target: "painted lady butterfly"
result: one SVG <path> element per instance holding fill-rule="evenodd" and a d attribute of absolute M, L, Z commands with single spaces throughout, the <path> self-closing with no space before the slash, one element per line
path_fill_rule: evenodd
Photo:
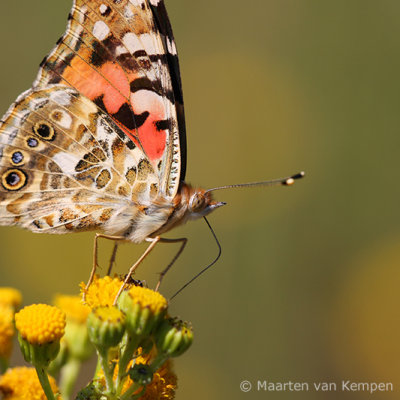
<path fill-rule="evenodd" d="M 0 127 L 0 224 L 21 226 L 35 232 L 62 233 L 95 230 L 103 234 L 95 236 L 140 243 L 145 240 L 152 242 L 141 259 L 161 240 L 161 234 L 188 220 L 205 216 L 225 203 L 213 201 L 211 191 L 195 189 L 185 183 L 186 147 L 184 110 L 177 52 L 170 24 L 163 0 L 75 0 L 68 21 L 67 31 L 58 41 L 53 51 L 42 61 L 38 75 L 31 89 L 21 94 L 3 118 Z M 182 243 L 181 252 L 187 239 L 177 239 Z M 286 179 L 280 183 L 292 182 Z"/>

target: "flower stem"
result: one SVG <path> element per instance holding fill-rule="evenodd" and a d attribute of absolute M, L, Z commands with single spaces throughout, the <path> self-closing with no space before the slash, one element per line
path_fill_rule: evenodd
<path fill-rule="evenodd" d="M 158 354 L 155 358 L 151 363 L 150 365 L 151 369 L 153 372 L 154 373 L 168 360 L 168 356 L 166 356 L 163 354 Z"/>
<path fill-rule="evenodd" d="M 133 338 L 130 336 L 128 336 L 125 347 L 119 362 L 118 369 L 118 374 L 116 383 L 117 391 L 117 395 L 122 391 L 123 383 L 126 377 L 126 373 L 128 365 L 133 356 L 134 352 L 138 346 L 139 342 L 139 338 Z"/>
<path fill-rule="evenodd" d="M 62 394 L 63 400 L 69 400 L 72 394 L 81 366 L 81 362 L 75 358 L 71 358 L 62 368 L 61 372 L 60 389 Z"/>
<path fill-rule="evenodd" d="M 113 379 L 113 374 L 109 365 L 108 355 L 108 351 L 99 351 L 98 349 L 99 361 L 99 362 L 103 370 L 108 394 L 114 394 L 115 391 Z"/>
<path fill-rule="evenodd" d="M 38 377 L 39 380 L 45 394 L 48 400 L 56 400 L 53 392 L 51 388 L 47 373 L 45 369 L 45 368 L 37 366 L 38 367 L 35 367 Z"/>

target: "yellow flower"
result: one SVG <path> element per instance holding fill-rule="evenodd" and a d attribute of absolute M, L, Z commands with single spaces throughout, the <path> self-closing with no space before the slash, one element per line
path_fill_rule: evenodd
<path fill-rule="evenodd" d="M 173 371 L 172 361 L 168 360 L 154 373 L 152 382 L 148 385 L 147 385 L 145 393 L 140 398 L 140 400 L 167 400 L 174 399 L 175 395 L 175 391 L 177 388 L 177 377 Z M 151 354 L 146 356 L 140 356 L 136 357 L 135 362 L 137 364 L 144 364 L 148 365 L 151 358 Z M 134 382 L 128 376 L 124 383 L 121 393 L 125 393 L 130 388 Z M 103 372 L 101 369 L 97 376 L 105 387 L 105 381 Z M 114 371 L 114 381 L 117 377 L 118 373 L 118 364 Z M 132 367 L 132 362 L 130 362 L 129 367 Z"/>
<path fill-rule="evenodd" d="M 4 375 L 0 377 L 0 392 L 4 395 L 3 400 L 47 400 L 39 381 L 35 368 L 19 367 L 17 368 L 9 369 Z M 59 392 L 54 378 L 49 377 L 51 387 L 54 393 Z M 61 396 L 57 398 L 61 400 Z"/>
<path fill-rule="evenodd" d="M 97 274 L 87 291 L 85 288 L 86 284 L 81 282 L 81 294 L 86 293 L 86 304 L 91 308 L 102 306 L 112 306 L 116 296 L 123 282 L 123 281 L 116 277 L 112 279 L 109 275 L 102 278 L 100 278 Z"/>
<path fill-rule="evenodd" d="M 67 319 L 81 324 L 85 323 L 89 314 L 91 310 L 88 306 L 83 304 L 80 296 L 74 296 L 57 294 L 55 297 L 53 302 L 55 306 L 59 308 L 65 312 Z"/>
<path fill-rule="evenodd" d="M 0 303 L 0 358 L 7 359 L 10 357 L 12 348 L 12 341 L 14 334 L 14 326 L 13 322 L 14 318 L 14 313 L 12 309 L 8 306 L 6 306 Z"/>
<path fill-rule="evenodd" d="M 168 304 L 166 299 L 158 292 L 156 292 L 150 289 L 139 286 L 133 286 L 127 293 L 134 303 L 140 305 L 142 309 L 149 308 L 154 314 L 158 314 L 166 309 Z"/>
<path fill-rule="evenodd" d="M 23 338 L 32 344 L 41 344 L 59 341 L 64 334 L 64 332 L 66 321 L 65 313 L 56 307 L 51 306 L 44 304 L 34 304 L 23 309 L 15 315 L 16 327 Z"/>
<path fill-rule="evenodd" d="M 145 392 L 143 396 L 140 397 L 140 400 L 161 400 L 174 399 L 175 395 L 175 391 L 177 387 L 177 379 L 176 375 L 172 372 L 172 361 L 168 359 L 163 365 L 153 376 L 153 380 L 151 384 L 148 385 Z"/>
<path fill-rule="evenodd" d="M 177 388 L 177 377 L 173 371 L 173 364 L 172 360 L 168 360 L 154 373 L 152 383 L 148 385 L 145 392 L 143 396 L 140 397 L 140 400 L 165 400 L 174 399 L 175 395 L 175 391 Z M 150 364 L 154 357 L 155 347 L 149 354 L 143 356 L 139 355 L 136 359 L 136 364 Z"/>
<path fill-rule="evenodd" d="M 12 308 L 16 309 L 20 306 L 22 301 L 22 297 L 21 293 L 17 290 L 13 288 L 7 287 L 0 287 L 0 304 L 1 304 L 12 307 Z"/>

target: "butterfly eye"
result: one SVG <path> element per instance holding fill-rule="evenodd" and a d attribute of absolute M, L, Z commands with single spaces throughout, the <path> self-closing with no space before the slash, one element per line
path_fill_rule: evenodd
<path fill-rule="evenodd" d="M 194 193 L 190 200 L 189 205 L 190 208 L 192 212 L 197 212 L 203 209 L 205 204 L 205 199 L 204 194 L 196 192 L 198 193 Z"/>
<path fill-rule="evenodd" d="M 40 121 L 35 124 L 33 128 L 33 132 L 37 135 L 44 140 L 49 141 L 50 141 L 54 140 L 55 134 L 54 128 L 46 122 L 44 121 Z"/>
<path fill-rule="evenodd" d="M 2 184 L 4 188 L 11 191 L 15 191 L 20 189 L 25 185 L 27 181 L 27 177 L 24 172 L 18 169 L 9 169 L 3 174 L 2 179 Z"/>

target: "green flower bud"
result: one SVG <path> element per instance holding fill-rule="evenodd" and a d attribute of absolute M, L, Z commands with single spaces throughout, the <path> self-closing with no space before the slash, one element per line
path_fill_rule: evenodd
<path fill-rule="evenodd" d="M 113 306 L 103 306 L 94 308 L 87 318 L 87 328 L 90 340 L 99 350 L 107 350 L 118 345 L 122 339 L 125 329 L 125 316 L 120 310 Z"/>
<path fill-rule="evenodd" d="M 122 293 L 118 300 L 118 307 L 126 314 L 126 330 L 131 337 L 142 338 L 149 335 L 158 324 L 165 314 L 168 304 L 165 298 L 160 294 L 150 289 L 137 286 L 133 286 L 131 289 Z"/>
<path fill-rule="evenodd" d="M 175 318 L 167 318 L 162 323 L 159 328 L 155 333 L 156 346 L 160 354 L 169 357 L 177 357 L 184 353 L 189 348 L 193 341 L 193 332 L 191 326 L 187 323 Z"/>
<path fill-rule="evenodd" d="M 19 332 L 18 339 L 21 351 L 26 362 L 30 363 L 36 367 L 47 367 L 50 363 L 50 362 L 56 358 L 59 352 L 60 348 L 60 342 L 58 341 L 41 344 L 29 343 Z"/>

